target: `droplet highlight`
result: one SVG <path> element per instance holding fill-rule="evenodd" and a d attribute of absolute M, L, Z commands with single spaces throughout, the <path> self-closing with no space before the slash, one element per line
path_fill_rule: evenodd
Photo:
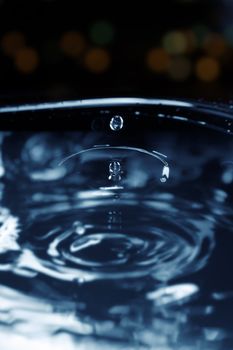
<path fill-rule="evenodd" d="M 124 122 L 123 118 L 121 116 L 117 115 L 113 117 L 112 118 L 110 122 L 110 126 L 111 130 L 116 131 L 121 130 L 123 128 Z"/>
<path fill-rule="evenodd" d="M 169 176 L 170 170 L 168 165 L 166 165 L 163 167 L 162 174 L 162 175 L 160 179 L 161 182 L 164 183 L 168 180 Z"/>
<path fill-rule="evenodd" d="M 122 172 L 121 163 L 118 161 L 111 161 L 109 165 L 109 175 L 108 179 L 114 181 L 114 182 L 119 181 L 121 180 L 121 176 Z"/>

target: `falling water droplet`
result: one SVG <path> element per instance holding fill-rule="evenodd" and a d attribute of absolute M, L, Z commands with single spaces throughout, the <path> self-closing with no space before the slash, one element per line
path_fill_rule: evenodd
<path fill-rule="evenodd" d="M 122 117 L 118 115 L 117 115 L 113 117 L 112 118 L 110 122 L 110 127 L 113 131 L 117 131 L 123 128 L 124 121 Z"/>
<path fill-rule="evenodd" d="M 166 164 L 163 168 L 162 175 L 160 179 L 160 181 L 164 183 L 165 182 L 168 180 L 169 176 L 170 169 L 169 168 Z"/>
<path fill-rule="evenodd" d="M 119 161 L 113 160 L 115 161 L 111 161 L 109 165 L 109 175 L 108 179 L 114 181 L 120 181 L 121 179 L 122 170 L 121 167 L 121 163 Z"/>

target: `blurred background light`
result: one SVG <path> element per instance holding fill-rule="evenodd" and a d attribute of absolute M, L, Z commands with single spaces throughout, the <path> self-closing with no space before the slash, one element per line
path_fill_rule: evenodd
<path fill-rule="evenodd" d="M 68 56 L 75 58 L 79 57 L 82 54 L 86 47 L 86 41 L 82 33 L 75 31 L 68 31 L 63 34 L 60 39 L 60 47 L 63 52 Z"/>
<path fill-rule="evenodd" d="M 214 81 L 219 77 L 220 73 L 220 65 L 218 61 L 214 58 L 206 56 L 204 56 L 197 61 L 196 66 L 196 71 L 197 77 L 201 80 L 205 82 L 210 82 Z"/>
<path fill-rule="evenodd" d="M 224 37 L 223 37 L 218 33 L 208 33 L 204 40 L 203 46 L 206 52 L 211 56 L 219 57 L 224 55 L 226 53 L 227 49 L 227 46 Z"/>
<path fill-rule="evenodd" d="M 180 54 L 184 53 L 187 49 L 188 45 L 187 40 L 185 34 L 180 31 L 170 31 L 172 32 L 168 32 L 163 38 L 163 46 L 166 51 L 171 54 Z"/>
<path fill-rule="evenodd" d="M 191 54 L 197 50 L 198 46 L 198 40 L 195 34 L 191 29 L 188 29 L 184 31 L 184 34 L 186 38 L 186 52 L 189 54 Z"/>
<path fill-rule="evenodd" d="M 15 65 L 20 72 L 25 73 L 31 73 L 37 69 L 39 62 L 39 58 L 38 54 L 36 50 L 32 48 L 22 48 L 17 51 L 15 57 Z"/>
<path fill-rule="evenodd" d="M 117 16 L 114 12 L 110 15 L 96 13 L 84 14 L 71 3 L 67 6 L 60 5 L 58 0 L 31 2 L 26 6 L 22 6 L 20 2 L 15 2 L 13 7 L 7 0 L 0 1 L 0 74 L 1 78 L 0 91 L 3 103 L 9 98 L 16 102 L 31 99 L 48 99 L 52 97 L 60 99 L 97 96 L 116 95 L 144 95 L 153 96 L 157 94 L 191 98 L 212 96 L 232 99 L 233 89 L 233 1 L 223 0 L 173 0 L 168 3 L 160 2 L 151 19 L 133 16 L 126 18 Z M 33 48 L 33 54 L 28 54 L 28 48 Z M 25 79 L 25 73 L 31 74 L 29 79 Z M 209 82 L 207 90 L 202 82 Z"/>
<path fill-rule="evenodd" d="M 106 21 L 98 21 L 94 23 L 93 23 L 90 29 L 90 37 L 93 43 L 97 45 L 104 45 L 108 44 L 113 40 L 114 36 L 114 28 L 112 24 L 110 22 Z"/>
<path fill-rule="evenodd" d="M 95 73 L 102 73 L 108 70 L 108 69 L 110 65 L 111 58 L 110 60 L 110 55 L 107 50 L 106 50 L 102 48 L 91 48 L 86 54 L 84 59 L 84 63 L 86 67 L 90 72 Z"/>
<path fill-rule="evenodd" d="M 167 71 L 170 65 L 170 61 L 171 61 L 169 54 L 162 48 L 152 48 L 147 52 L 146 59 L 146 63 L 149 69 L 157 73 L 163 73 Z"/>
<path fill-rule="evenodd" d="M 175 57 L 171 62 L 171 64 L 169 68 L 169 74 L 170 76 L 173 80 L 182 81 L 186 80 L 191 75 L 192 67 L 191 61 L 188 58 L 184 57 Z"/>
<path fill-rule="evenodd" d="M 224 28 L 223 32 L 225 39 L 231 47 L 232 45 L 233 47 L 233 24 L 229 24 Z"/>
<path fill-rule="evenodd" d="M 208 34 L 209 34 L 210 30 L 208 27 L 203 24 L 198 24 L 193 26 L 192 30 L 196 38 L 198 47 L 199 46 L 202 46 L 204 41 Z"/>
<path fill-rule="evenodd" d="M 24 47 L 26 43 L 25 42 L 25 38 L 23 34 L 21 32 L 17 31 L 12 31 L 4 34 L 1 40 L 1 47 L 4 53 L 5 54 L 11 57 L 14 57 L 18 50 Z"/>

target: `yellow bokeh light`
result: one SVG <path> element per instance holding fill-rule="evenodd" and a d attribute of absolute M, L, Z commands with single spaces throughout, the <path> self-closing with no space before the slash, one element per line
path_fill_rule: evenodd
<path fill-rule="evenodd" d="M 206 56 L 199 59 L 196 64 L 196 74 L 199 79 L 206 82 L 210 82 L 214 81 L 219 77 L 220 73 L 220 67 L 219 63 L 216 59 L 211 57 Z"/>
<path fill-rule="evenodd" d="M 110 56 L 107 50 L 100 48 L 93 48 L 88 51 L 85 56 L 84 63 L 87 69 L 92 72 L 95 73 L 102 73 L 106 71 L 109 68 L 110 64 Z"/>
<path fill-rule="evenodd" d="M 166 51 L 171 54 L 180 54 L 184 53 L 187 49 L 187 40 L 185 34 L 180 31 L 171 31 L 166 34 L 163 39 L 163 46 Z"/>
<path fill-rule="evenodd" d="M 170 57 L 166 51 L 162 48 L 153 48 L 148 51 L 146 58 L 146 63 L 149 68 L 150 69 L 155 72 L 158 73 L 162 73 L 167 71 L 170 65 Z"/>
<path fill-rule="evenodd" d="M 86 47 L 86 41 L 84 37 L 81 33 L 74 31 L 70 31 L 63 34 L 60 40 L 60 47 L 64 53 L 68 56 L 76 58 L 80 56 L 82 54 Z"/>
<path fill-rule="evenodd" d="M 20 32 L 16 31 L 11 31 L 13 32 L 8 32 L 2 37 L 1 42 L 1 47 L 4 53 L 9 56 L 12 57 L 14 57 L 18 50 L 24 47 L 25 45 L 25 39 L 24 35 Z"/>
<path fill-rule="evenodd" d="M 226 43 L 224 39 L 220 34 L 216 33 L 212 33 L 208 35 L 207 35 L 204 41 L 203 46 L 205 50 L 208 54 L 212 56 L 219 57 L 225 54 L 227 48 Z"/>
<path fill-rule="evenodd" d="M 32 48 L 24 48 L 19 50 L 18 50 L 15 57 L 15 64 L 18 70 L 23 73 L 31 73 L 37 69 L 39 62 L 39 58 L 38 54 L 36 50 Z"/>
<path fill-rule="evenodd" d="M 183 81 L 187 79 L 190 75 L 191 74 L 192 66 L 190 60 L 185 57 L 177 57 L 172 60 L 169 70 L 169 74 L 172 79 L 179 81 Z"/>

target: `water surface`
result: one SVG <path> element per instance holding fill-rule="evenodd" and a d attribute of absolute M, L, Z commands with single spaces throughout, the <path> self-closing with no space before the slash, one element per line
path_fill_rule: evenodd
<path fill-rule="evenodd" d="M 92 130 L 32 132 L 2 131 L 1 136 L 0 281 L 0 319 L 1 349 L 23 349 L 31 347 L 49 349 L 53 346 L 57 349 L 112 349 L 209 350 L 233 348 L 233 283 L 231 269 L 233 262 L 233 186 L 233 140 L 231 132 L 230 117 L 225 123 L 227 128 L 213 127 L 201 119 L 192 123 L 175 109 L 175 114 L 156 113 L 157 120 L 170 120 L 171 126 L 154 129 L 132 129 L 129 133 L 130 121 L 121 114 L 122 119 L 109 117 L 109 130 Z M 195 118 L 191 112 L 186 118 Z"/>

